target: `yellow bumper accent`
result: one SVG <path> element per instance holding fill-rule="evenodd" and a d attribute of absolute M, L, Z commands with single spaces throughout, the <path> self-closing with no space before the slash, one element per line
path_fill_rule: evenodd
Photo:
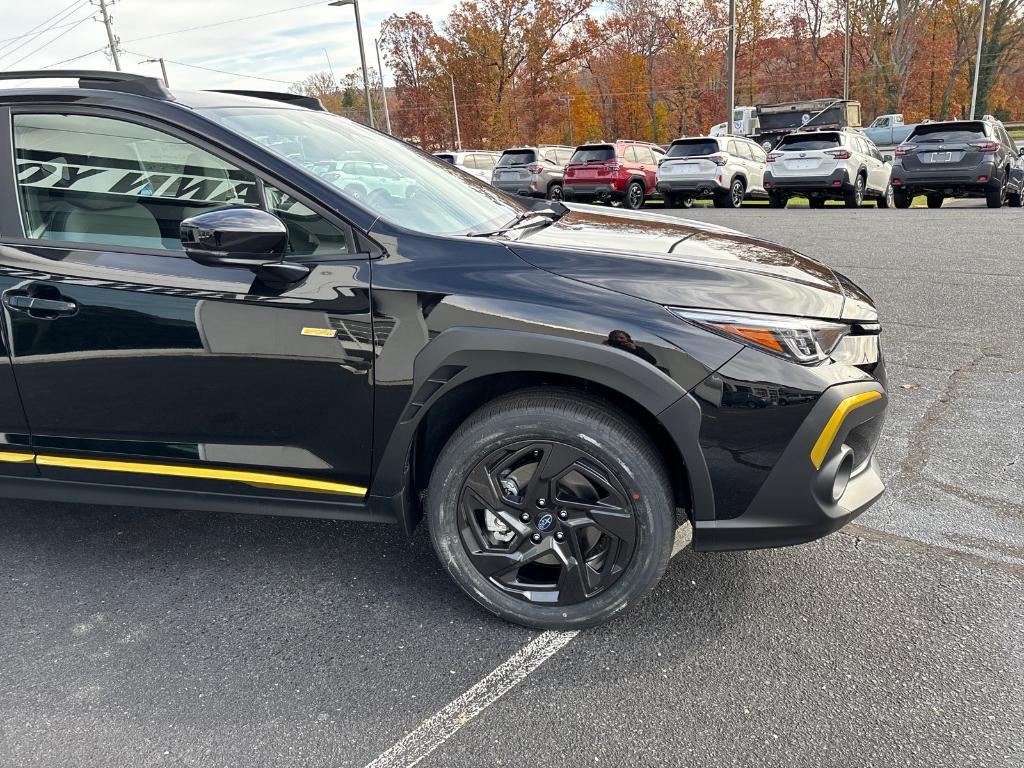
<path fill-rule="evenodd" d="M 878 391 L 872 390 L 848 397 L 841 401 L 835 410 L 816 441 L 810 453 L 810 459 L 816 469 L 820 469 L 829 450 L 839 430 L 849 413 L 856 409 L 881 398 L 882 394 Z"/>
<path fill-rule="evenodd" d="M 15 463 L 29 463 L 34 461 L 35 455 L 31 453 L 21 453 L 4 451 L 0 451 L 0 462 Z"/>
<path fill-rule="evenodd" d="M 260 487 L 311 492 L 317 492 L 359 496 L 365 496 L 367 488 L 327 481 L 258 472 L 173 465 L 41 455 L 35 457 L 37 465 L 83 469 L 219 480 L 238 482 Z"/>

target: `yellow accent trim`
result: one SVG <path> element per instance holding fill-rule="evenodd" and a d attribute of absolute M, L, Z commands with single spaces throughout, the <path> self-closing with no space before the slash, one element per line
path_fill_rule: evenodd
<path fill-rule="evenodd" d="M 0 451 L 0 462 L 15 463 L 29 463 L 34 461 L 36 457 L 31 453 L 18 453 L 14 452 Z"/>
<path fill-rule="evenodd" d="M 816 469 L 820 469 L 829 450 L 842 424 L 850 412 L 882 397 L 880 392 L 872 390 L 848 397 L 841 401 L 835 410 L 816 441 L 810 453 L 810 459 Z"/>
<path fill-rule="evenodd" d="M 336 336 L 336 330 L 327 328 L 303 327 L 300 335 L 332 338 Z"/>
<path fill-rule="evenodd" d="M 120 472 L 234 481 L 262 487 L 363 496 L 367 494 L 367 488 L 320 480 L 257 472 L 135 462 L 129 462 L 58 456 L 40 455 L 35 458 L 38 465 L 82 469 L 89 469 Z"/>

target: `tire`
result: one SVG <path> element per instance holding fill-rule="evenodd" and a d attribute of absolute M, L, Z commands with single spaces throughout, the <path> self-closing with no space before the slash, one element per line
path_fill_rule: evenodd
<path fill-rule="evenodd" d="M 937 194 L 929 194 L 926 199 L 928 208 L 937 209 L 942 207 L 944 200 L 944 196 Z"/>
<path fill-rule="evenodd" d="M 1001 208 L 1004 202 L 1006 195 L 1006 176 L 1005 173 L 1003 181 L 998 190 L 986 190 L 986 203 L 988 208 Z"/>
<path fill-rule="evenodd" d="M 1009 193 L 1007 196 L 1007 205 L 1011 207 L 1024 207 L 1024 192 L 1018 192 L 1016 193 Z"/>
<path fill-rule="evenodd" d="M 638 426 L 607 402 L 570 390 L 539 388 L 511 394 L 485 405 L 469 417 L 448 440 L 432 472 L 427 493 L 427 518 L 435 551 L 453 579 L 468 596 L 499 617 L 530 628 L 563 630 L 590 627 L 609 620 L 644 597 L 659 581 L 669 561 L 674 530 L 674 511 L 667 471 L 652 442 Z M 574 481 L 573 501 L 559 501 L 567 477 Z M 545 467 L 554 467 L 555 483 L 535 481 Z M 589 565 L 582 571 L 570 565 L 583 549 Z M 595 509 L 594 498 L 628 512 L 620 513 Z M 531 598 L 546 589 L 548 600 Z M 488 522 L 505 530 L 488 529 Z"/>
<path fill-rule="evenodd" d="M 863 174 L 858 174 L 854 182 L 854 186 L 852 190 L 844 194 L 844 203 L 847 208 L 860 208 L 864 199 L 865 182 Z"/>
<path fill-rule="evenodd" d="M 822 197 L 808 197 L 808 204 L 809 208 L 814 209 L 824 209 L 826 206 L 826 199 Z"/>
<path fill-rule="evenodd" d="M 546 196 L 546 199 L 550 200 L 561 201 L 563 198 L 563 189 L 561 184 L 557 183 L 552 183 L 548 188 Z"/>
<path fill-rule="evenodd" d="M 895 195 L 893 186 L 889 183 L 883 195 L 877 199 L 877 208 L 882 209 L 886 209 L 894 207 L 895 203 Z"/>
<path fill-rule="evenodd" d="M 894 190 L 894 203 L 896 208 L 901 209 L 909 209 L 911 206 L 913 201 L 913 197 L 905 191 L 901 190 Z"/>
<path fill-rule="evenodd" d="M 643 208 L 645 195 L 644 187 L 640 182 L 634 180 L 629 183 L 624 197 L 622 201 L 622 206 L 630 210 L 638 210 Z"/>
<path fill-rule="evenodd" d="M 674 207 L 686 209 L 690 209 L 693 207 L 694 199 L 693 197 L 679 195 L 675 197 Z"/>
<path fill-rule="evenodd" d="M 769 208 L 784 209 L 786 206 L 789 199 L 780 193 L 774 192 L 768 192 Z"/>
<path fill-rule="evenodd" d="M 745 192 L 745 185 L 742 179 L 735 177 L 732 181 L 728 190 L 724 192 L 716 192 L 713 197 L 713 205 L 717 208 L 741 208 Z"/>

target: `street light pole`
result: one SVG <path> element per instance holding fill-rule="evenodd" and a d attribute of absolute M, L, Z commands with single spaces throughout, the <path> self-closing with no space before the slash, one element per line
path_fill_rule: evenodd
<path fill-rule="evenodd" d="M 460 151 L 462 150 L 461 136 L 460 130 L 455 88 L 454 79 L 451 73 L 447 70 L 444 71 L 449 75 L 451 86 L 451 91 L 453 106 L 454 120 L 456 136 L 456 149 Z"/>
<path fill-rule="evenodd" d="M 983 0 L 979 25 L 978 42 L 973 83 L 970 116 L 971 120 L 975 119 L 981 60 L 986 18 L 988 6 L 988 0 Z"/>
<path fill-rule="evenodd" d="M 334 0 L 327 5 L 338 7 L 348 5 L 353 5 L 354 11 L 362 72 L 364 96 L 367 109 L 370 128 L 375 127 L 372 105 L 370 98 L 369 81 L 368 76 L 358 0 Z"/>
<path fill-rule="evenodd" d="M 729 0 L 728 54 L 727 69 L 728 88 L 727 101 L 727 129 L 729 134 L 734 132 L 733 117 L 735 107 L 735 74 L 736 52 L 736 9 L 735 0 Z"/>
<path fill-rule="evenodd" d="M 389 135 L 393 135 L 388 106 L 387 95 L 384 81 L 379 48 L 379 39 L 374 40 L 376 54 L 378 65 L 378 71 L 383 102 L 386 125 L 386 128 Z"/>

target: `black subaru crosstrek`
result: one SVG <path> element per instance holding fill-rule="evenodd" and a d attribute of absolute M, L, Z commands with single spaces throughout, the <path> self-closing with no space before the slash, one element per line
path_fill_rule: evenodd
<path fill-rule="evenodd" d="M 925 194 L 929 208 L 940 208 L 945 197 L 985 197 L 988 208 L 1001 208 L 1005 202 L 1019 208 L 1024 202 L 1024 170 L 1021 159 L 1024 149 L 1019 149 L 1000 122 L 987 118 L 982 120 L 923 123 L 917 126 L 909 137 L 896 148 L 891 177 L 896 208 L 909 208 L 915 195 Z"/>
<path fill-rule="evenodd" d="M 677 525 L 691 522 L 695 549 L 726 550 L 797 544 L 837 530 L 877 499 L 884 490 L 873 455 L 887 402 L 877 314 L 871 301 L 852 281 L 795 251 L 724 229 L 659 215 L 579 208 L 509 196 L 403 142 L 323 111 L 315 100 L 286 94 L 168 91 L 155 79 L 105 72 L 0 73 L 0 79 L 75 77 L 78 86 L 0 90 L 0 286 L 4 314 L 0 384 L 0 493 L 5 497 L 390 522 L 409 534 L 425 515 L 439 557 L 463 591 L 494 614 L 528 626 L 566 628 L 593 625 L 621 613 L 653 588 L 667 566 Z M 388 182 L 353 200 L 338 173 L 317 175 L 344 160 L 386 166 Z"/>

